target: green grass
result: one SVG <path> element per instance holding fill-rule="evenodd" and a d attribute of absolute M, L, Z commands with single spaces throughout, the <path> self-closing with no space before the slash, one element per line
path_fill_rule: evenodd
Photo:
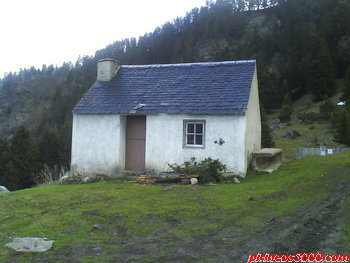
<path fill-rule="evenodd" d="M 319 147 L 319 143 L 322 143 L 330 148 L 342 146 L 333 141 L 334 135 L 334 131 L 330 123 L 330 120 L 318 120 L 311 123 L 303 123 L 297 124 L 297 120 L 299 119 L 298 115 L 302 113 L 308 113 L 310 112 L 319 113 L 319 106 L 325 101 L 313 102 L 311 94 L 307 94 L 292 103 L 293 112 L 290 120 L 287 126 L 280 130 L 273 130 L 273 136 L 275 143 L 275 147 L 283 149 L 283 157 L 284 161 L 288 161 L 296 159 L 296 156 L 299 148 L 307 148 L 305 147 L 315 148 Z M 294 139 L 287 139 L 282 136 L 287 130 L 296 130 L 302 135 Z M 342 92 L 338 91 L 331 99 L 334 105 L 339 102 Z M 278 111 L 276 113 L 269 115 L 269 120 L 278 117 Z M 317 138 L 317 142 L 312 142 L 309 140 L 310 136 Z M 338 86 L 341 87 L 341 81 L 338 81 Z"/>
<path fill-rule="evenodd" d="M 283 149 L 283 156 L 285 161 L 288 161 L 296 159 L 299 148 L 318 148 L 320 143 L 324 144 L 330 148 L 335 148 L 340 146 L 339 144 L 333 141 L 334 135 L 333 130 L 328 122 L 322 121 L 316 121 L 311 124 L 296 124 L 292 122 L 290 126 L 287 126 L 280 130 L 274 130 L 273 135 L 275 143 L 275 147 Z M 288 130 L 294 130 L 300 133 L 302 135 L 294 139 L 288 139 L 281 136 Z M 315 143 L 309 140 L 310 136 L 317 138 L 317 142 Z"/>
<path fill-rule="evenodd" d="M 342 168 L 349 164 L 350 151 L 339 155 L 324 157 L 312 157 L 286 163 L 278 171 L 271 174 L 251 173 L 239 184 L 224 184 L 213 186 L 184 186 L 176 185 L 173 190 L 165 190 L 164 186 L 144 185 L 129 183 L 103 182 L 91 184 L 73 185 L 43 186 L 0 195 L 0 247 L 2 247 L 14 237 L 33 236 L 45 237 L 55 240 L 53 249 L 41 255 L 16 253 L 8 249 L 0 249 L 0 262 L 40 262 L 42 258 L 65 262 L 59 254 L 69 248 L 91 251 L 92 247 L 103 246 L 103 253 L 97 258 L 87 252 L 80 255 L 73 251 L 68 257 L 76 256 L 73 262 L 113 262 L 118 260 L 118 253 L 123 251 L 127 242 L 140 238 L 144 238 L 158 231 L 158 238 L 170 243 L 190 236 L 209 235 L 223 229 L 240 230 L 240 234 L 247 234 L 267 224 L 271 218 L 275 218 L 309 206 L 328 195 L 338 176 L 342 176 Z M 173 253 L 170 251 L 163 251 L 158 254 L 142 257 L 142 262 L 152 262 L 159 258 L 161 253 Z M 342 237 L 344 244 L 350 245 L 350 227 L 346 224 L 345 229 L 347 234 Z M 91 229 L 94 224 L 100 224 L 106 227 L 104 231 Z"/>

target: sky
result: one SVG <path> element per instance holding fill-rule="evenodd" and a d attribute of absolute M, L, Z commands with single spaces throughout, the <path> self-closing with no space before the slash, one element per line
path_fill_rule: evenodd
<path fill-rule="evenodd" d="M 205 5 L 206 0 L 0 0 L 0 77 L 10 71 L 15 72 L 22 68 L 29 68 L 33 66 L 40 69 L 43 64 L 61 66 L 63 62 L 76 61 L 79 55 L 94 55 L 95 51 L 101 49 L 115 41 L 131 37 L 137 37 L 153 31 L 156 27 L 172 21 L 177 17 L 182 17 L 193 8 Z"/>

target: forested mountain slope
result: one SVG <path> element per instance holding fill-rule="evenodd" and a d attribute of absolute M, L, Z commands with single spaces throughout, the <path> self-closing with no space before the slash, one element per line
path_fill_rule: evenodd
<path fill-rule="evenodd" d="M 68 62 L 59 67 L 43 65 L 41 69 L 30 68 L 7 74 L 0 82 L 0 137 L 4 138 L 14 133 L 23 124 L 37 138 L 33 144 L 41 144 L 41 155 L 46 156 L 42 151 L 55 148 L 58 154 L 49 161 L 41 158 L 40 163 L 68 163 L 70 158 L 71 110 L 83 94 L 96 79 L 96 64 L 99 59 L 108 57 L 117 59 L 123 64 L 145 64 L 257 59 L 260 95 L 263 107 L 267 110 L 278 109 L 292 97 L 296 97 L 306 92 L 311 92 L 316 100 L 327 98 L 336 92 L 334 82 L 335 78 L 344 78 L 350 63 L 350 0 L 218 0 L 208 2 L 206 6 L 194 9 L 185 16 L 163 25 L 152 32 L 138 38 L 120 40 L 96 52 L 95 56 L 79 58 L 75 63 Z M 0 142 L 0 157 L 8 146 L 11 142 Z"/>

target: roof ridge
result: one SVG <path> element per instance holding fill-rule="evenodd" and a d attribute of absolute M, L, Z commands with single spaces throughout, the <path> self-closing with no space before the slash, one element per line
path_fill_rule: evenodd
<path fill-rule="evenodd" d="M 249 64 L 256 63 L 256 60 L 239 60 L 237 61 L 233 61 L 213 62 L 204 62 L 184 63 L 164 64 L 157 64 L 137 65 L 121 65 L 121 67 L 128 68 L 152 68 L 171 67 L 181 67 L 200 66 L 211 66 L 230 65 L 245 64 Z"/>

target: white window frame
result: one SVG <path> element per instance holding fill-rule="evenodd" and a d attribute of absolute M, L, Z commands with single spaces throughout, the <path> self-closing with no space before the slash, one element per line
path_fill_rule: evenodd
<path fill-rule="evenodd" d="M 185 119 L 187 120 L 183 120 L 183 148 L 205 148 L 205 144 L 206 120 L 199 120 Z M 201 124 L 203 126 L 202 133 L 197 133 L 196 130 L 196 126 L 197 124 Z M 193 135 L 194 139 L 194 144 L 188 144 L 187 138 L 188 140 L 188 135 Z M 194 124 L 194 131 L 193 133 L 189 133 L 188 130 L 188 125 L 190 124 Z M 196 136 L 197 136 L 200 135 L 202 136 L 202 144 L 196 144 Z"/>

